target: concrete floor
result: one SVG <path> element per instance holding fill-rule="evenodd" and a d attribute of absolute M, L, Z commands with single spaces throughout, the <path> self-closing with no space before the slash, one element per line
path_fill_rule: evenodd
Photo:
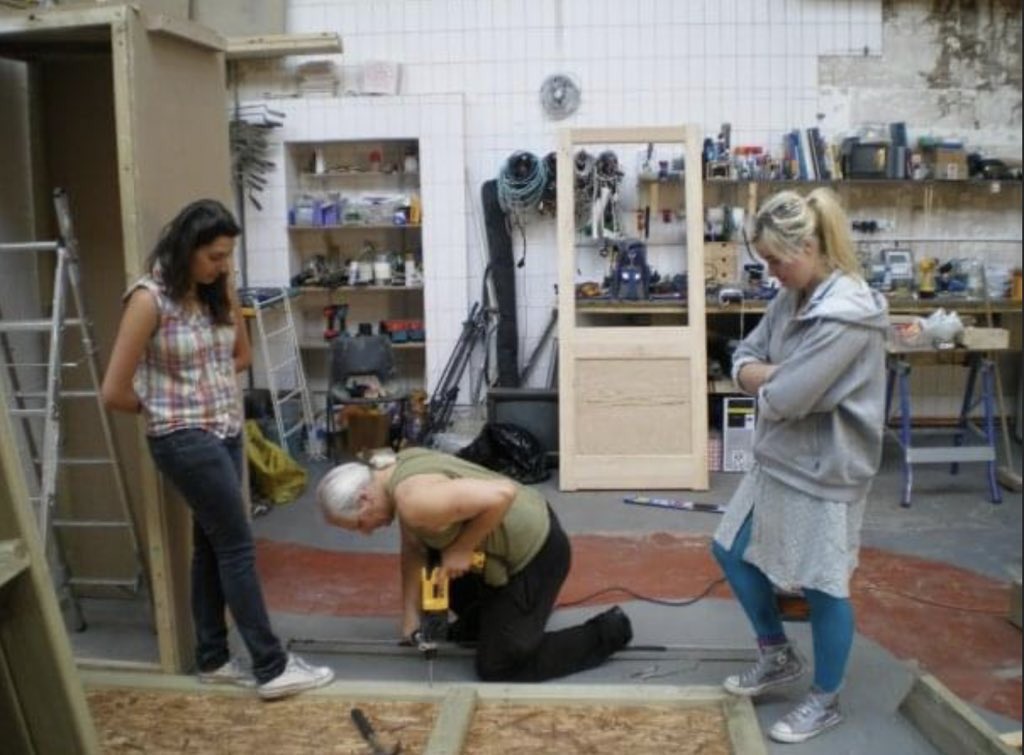
<path fill-rule="evenodd" d="M 956 478 L 940 467 L 917 468 L 912 507 L 898 506 L 901 477 L 895 450 L 889 447 L 873 490 L 864 528 L 861 564 L 853 588 L 858 630 L 841 702 L 847 721 L 828 734 L 801 746 L 769 744 L 769 752 L 846 753 L 882 752 L 931 753 L 935 750 L 896 710 L 912 681 L 915 665 L 929 671 L 971 704 L 1001 732 L 1021 728 L 1021 633 L 1005 621 L 1010 570 L 1020 570 L 1022 525 L 1021 494 L 1005 492 L 1002 505 L 988 503 L 981 465 L 966 466 Z M 330 664 L 343 679 L 426 680 L 425 662 L 414 655 L 347 655 L 302 643 L 304 639 L 397 641 L 397 531 L 382 531 L 369 538 L 323 526 L 307 495 L 254 520 L 261 574 L 277 632 L 313 661 Z M 718 515 L 625 505 L 622 496 L 636 491 L 563 494 L 553 479 L 541 485 L 574 542 L 574 565 L 559 602 L 575 602 L 604 587 L 620 586 L 648 596 L 677 600 L 694 596 L 720 575 L 706 549 Z M 634 620 L 635 644 L 743 648 L 754 646 L 747 623 L 728 590 L 720 586 L 708 598 L 686 607 L 668 607 L 633 599 L 621 592 L 599 595 L 584 606 L 559 608 L 551 625 L 572 624 L 618 601 Z M 154 661 L 157 649 L 144 611 L 133 604 L 86 603 L 90 629 L 72 637 L 78 656 Z M 743 663 L 631 657 L 626 651 L 602 667 L 567 678 L 565 683 L 682 685 L 714 683 L 743 667 Z M 471 660 L 463 655 L 441 655 L 435 665 L 435 684 L 473 680 Z M 759 700 L 757 712 L 764 731 L 793 704 L 803 688 Z M 698 494 L 659 492 L 668 496 L 726 503 L 740 476 L 715 474 L 710 491 Z M 790 634 L 807 656 L 812 652 L 808 625 L 791 624 Z M 324 468 L 311 469 L 313 481 Z"/>

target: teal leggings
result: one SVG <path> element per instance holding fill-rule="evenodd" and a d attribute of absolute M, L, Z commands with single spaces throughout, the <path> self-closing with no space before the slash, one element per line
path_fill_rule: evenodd
<path fill-rule="evenodd" d="M 777 607 L 774 590 L 770 581 L 757 567 L 742 559 L 751 537 L 752 519 L 748 516 L 737 535 L 731 548 L 727 550 L 716 542 L 712 542 L 712 552 L 753 627 L 762 646 L 781 643 L 787 638 Z M 826 694 L 836 692 L 841 685 L 852 645 L 854 633 L 854 619 L 852 605 L 848 598 L 838 598 L 817 590 L 804 588 L 803 592 L 809 604 L 814 654 L 814 685 Z"/>

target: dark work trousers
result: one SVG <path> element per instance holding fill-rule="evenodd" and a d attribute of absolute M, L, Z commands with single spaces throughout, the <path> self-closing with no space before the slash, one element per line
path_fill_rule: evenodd
<path fill-rule="evenodd" d="M 203 430 L 188 429 L 149 439 L 150 450 L 157 467 L 177 488 L 192 511 L 193 535 L 191 602 L 197 642 L 196 661 L 200 671 L 214 670 L 230 659 L 224 605 L 230 609 L 241 636 L 252 658 L 253 673 L 259 683 L 269 681 L 284 670 L 288 658 L 272 629 L 255 567 L 254 544 L 241 490 L 242 442 L 240 436 L 223 439 Z"/>
<path fill-rule="evenodd" d="M 486 586 L 479 575 L 471 574 L 453 581 L 450 588 L 452 610 L 459 618 L 453 626 L 455 640 L 477 640 L 476 670 L 481 680 L 533 682 L 560 677 L 600 665 L 611 655 L 597 625 L 590 622 L 556 631 L 544 632 L 556 599 L 569 571 L 571 559 L 570 543 L 550 506 L 551 528 L 544 545 L 524 569 L 512 576 L 506 586 L 495 588 Z"/>

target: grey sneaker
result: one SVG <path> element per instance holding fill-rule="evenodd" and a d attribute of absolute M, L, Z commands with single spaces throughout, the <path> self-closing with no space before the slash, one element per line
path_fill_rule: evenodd
<path fill-rule="evenodd" d="M 801 743 L 840 723 L 843 719 L 838 706 L 838 695 L 812 690 L 796 708 L 774 724 L 768 734 L 773 740 L 784 743 Z"/>
<path fill-rule="evenodd" d="M 328 667 L 311 666 L 298 656 L 289 653 L 287 665 L 281 674 L 266 682 L 259 685 L 258 694 L 262 699 L 271 700 L 280 698 L 323 686 L 331 682 L 334 676 L 333 671 Z"/>
<path fill-rule="evenodd" d="M 257 685 L 255 678 L 247 671 L 243 667 L 237 658 L 230 658 L 227 662 L 217 669 L 206 671 L 199 671 L 197 675 L 200 682 L 210 684 L 229 684 L 245 688 L 253 688 Z"/>
<path fill-rule="evenodd" d="M 727 677 L 722 685 L 729 692 L 736 695 L 751 697 L 773 688 L 791 683 L 802 677 L 805 672 L 805 665 L 801 656 L 790 644 L 777 647 L 771 647 L 760 651 L 760 656 L 755 665 L 740 674 Z"/>

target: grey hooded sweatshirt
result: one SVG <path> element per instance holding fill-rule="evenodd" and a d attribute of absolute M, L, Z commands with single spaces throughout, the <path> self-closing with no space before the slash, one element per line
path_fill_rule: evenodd
<path fill-rule="evenodd" d="M 787 485 L 829 501 L 854 502 L 865 496 L 880 463 L 884 420 L 885 370 L 885 343 L 888 326 L 887 305 L 883 296 L 869 288 L 863 280 L 836 271 L 816 288 L 801 311 L 796 311 L 798 292 L 783 290 L 769 305 L 760 323 L 740 345 L 733 357 L 733 381 L 745 364 L 758 360 L 778 367 L 758 391 L 758 413 L 753 453 L 763 471 Z"/>

